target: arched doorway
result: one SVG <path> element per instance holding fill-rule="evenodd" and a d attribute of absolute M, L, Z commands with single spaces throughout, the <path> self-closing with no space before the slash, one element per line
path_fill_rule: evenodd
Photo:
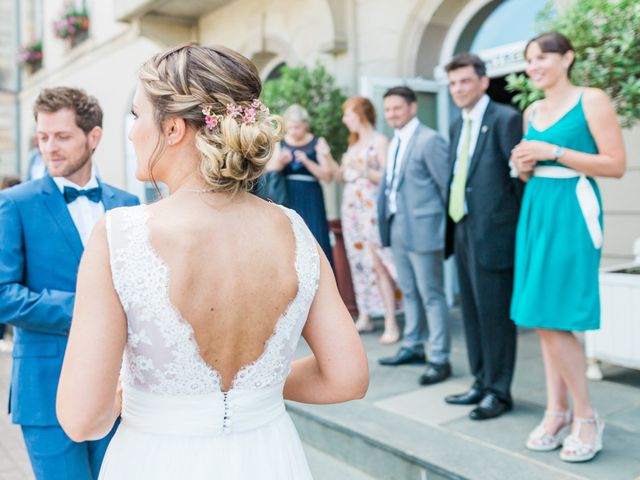
<path fill-rule="evenodd" d="M 458 43 L 459 52 L 466 50 L 478 53 L 487 63 L 488 73 L 491 80 L 488 94 L 493 100 L 504 103 L 510 103 L 513 95 L 505 90 L 507 74 L 522 72 L 525 66 L 523 51 L 527 41 L 536 34 L 536 19 L 539 13 L 546 5 L 546 0 L 507 0 L 499 3 L 475 29 L 475 24 L 469 26 L 465 33 L 468 32 Z M 470 45 L 465 44 L 467 39 L 471 40 Z"/>
<path fill-rule="evenodd" d="M 525 65 L 522 53 L 527 40 L 536 34 L 536 19 L 539 12 L 547 5 L 547 0 L 443 0 L 439 2 L 423 1 L 417 8 L 407 29 L 407 36 L 401 44 L 406 51 L 415 53 L 413 59 L 400 55 L 404 60 L 399 66 L 402 73 L 408 77 L 400 82 L 396 79 L 364 79 L 365 93 L 373 94 L 373 99 L 381 86 L 390 83 L 404 83 L 417 90 L 418 95 L 424 97 L 419 104 L 422 108 L 419 114 L 421 120 L 447 136 L 451 119 L 457 115 L 458 110 L 451 100 L 448 91 L 448 80 L 443 68 L 455 54 L 466 51 L 478 54 L 487 64 L 490 81 L 489 96 L 497 102 L 510 103 L 512 95 L 506 90 L 506 75 L 523 71 Z M 454 264 L 450 260 L 445 263 L 445 286 L 448 302 L 452 304 L 458 290 Z"/>
<path fill-rule="evenodd" d="M 282 55 L 267 51 L 261 51 L 256 53 L 251 57 L 251 61 L 255 64 L 264 83 L 269 80 L 280 78 L 281 68 L 286 65 L 286 62 Z"/>
<path fill-rule="evenodd" d="M 527 41 L 537 33 L 536 24 L 539 14 L 547 4 L 547 0 L 474 0 L 465 4 L 451 20 L 449 27 L 441 38 L 441 44 L 438 62 L 431 73 L 439 84 L 438 116 L 441 123 L 449 125 L 451 118 L 457 114 L 457 110 L 450 100 L 447 90 L 447 78 L 443 67 L 455 54 L 466 51 L 478 54 L 487 63 L 487 73 L 490 79 L 489 96 L 495 101 L 503 103 L 511 103 L 512 94 L 506 90 L 506 78 L 509 74 L 523 72 L 525 65 L 523 51 Z M 416 71 L 434 66 L 420 58 L 420 53 L 429 45 L 425 41 L 434 39 L 434 31 L 444 32 L 441 24 L 435 29 L 429 24 L 426 29 L 416 63 Z M 449 3 L 460 3 L 451 1 L 443 3 L 434 16 L 441 10 L 446 10 Z M 430 48 L 435 48 L 432 42 Z"/>
<path fill-rule="evenodd" d="M 509 74 L 523 71 L 524 65 L 522 54 L 526 41 L 535 35 L 537 15 L 548 4 L 547 0 L 451 0 L 429 1 L 424 0 L 417 4 L 411 18 L 411 22 L 405 26 L 405 35 L 401 44 L 403 49 L 397 54 L 400 60 L 399 73 L 410 78 L 433 79 L 437 85 L 435 113 L 438 130 L 446 136 L 451 119 L 458 113 L 450 100 L 447 87 L 448 81 L 443 68 L 456 53 L 467 51 L 479 54 L 487 63 L 491 85 L 489 94 L 495 101 L 508 103 L 512 96 L 505 89 L 506 82 L 505 77 Z"/>

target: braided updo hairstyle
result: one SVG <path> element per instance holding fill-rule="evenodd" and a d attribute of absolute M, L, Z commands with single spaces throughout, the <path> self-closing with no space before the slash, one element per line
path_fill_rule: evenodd
<path fill-rule="evenodd" d="M 172 117 L 179 117 L 196 130 L 196 146 L 201 155 L 200 170 L 205 181 L 216 191 L 234 194 L 243 190 L 250 190 L 255 180 L 260 176 L 273 152 L 275 145 L 282 137 L 284 130 L 281 118 L 270 114 L 257 116 L 254 122 L 243 122 L 241 117 L 226 115 L 228 105 L 232 105 L 244 108 L 251 108 L 253 100 L 259 98 L 263 86 L 257 69 L 247 58 L 232 50 L 222 46 L 208 47 L 191 44 L 185 44 L 155 55 L 140 68 L 139 79 L 154 108 L 156 124 L 161 131 L 164 119 Z M 214 129 L 207 127 L 202 109 L 205 105 L 210 106 L 212 114 L 221 116 Z M 150 159 L 150 172 L 164 149 L 164 136 L 161 137 Z"/>

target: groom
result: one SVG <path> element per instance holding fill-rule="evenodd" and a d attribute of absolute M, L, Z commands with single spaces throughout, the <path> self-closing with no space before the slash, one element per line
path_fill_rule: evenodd
<path fill-rule="evenodd" d="M 15 331 L 10 401 L 13 424 L 20 424 L 36 480 L 87 480 L 96 478 L 111 434 L 102 440 L 75 444 L 63 431 L 56 418 L 56 391 L 71 322 L 79 261 L 94 224 L 105 211 L 116 207 L 139 204 L 137 197 L 100 182 L 93 171 L 92 155 L 102 136 L 102 111 L 96 99 L 77 89 L 60 87 L 43 90 L 36 100 L 34 109 L 39 147 L 48 170 L 48 175 L 0 193 L 0 322 L 14 325 Z"/>

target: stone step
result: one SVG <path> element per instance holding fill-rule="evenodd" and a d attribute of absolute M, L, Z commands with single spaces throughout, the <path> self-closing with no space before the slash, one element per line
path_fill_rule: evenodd
<path fill-rule="evenodd" d="M 364 473 L 318 449 L 307 444 L 303 444 L 305 452 L 314 480 L 381 480 Z"/>
<path fill-rule="evenodd" d="M 610 477 L 602 477 L 603 467 L 596 462 L 588 464 L 568 466 L 558 465 L 557 452 L 534 456 L 527 452 L 513 451 L 463 435 L 452 433 L 443 428 L 418 424 L 405 418 L 360 402 L 348 404 L 328 406 L 304 405 L 289 403 L 288 410 L 304 443 L 332 458 L 376 479 L 393 480 L 462 480 L 501 480 L 507 478 L 522 480 L 572 480 L 598 478 L 628 478 L 624 472 L 613 472 L 607 468 Z"/>
<path fill-rule="evenodd" d="M 640 372 L 608 366 L 604 381 L 591 383 L 590 388 L 593 400 L 606 424 L 604 439 L 605 448 L 594 461 L 582 464 L 570 464 L 560 460 L 558 451 L 543 453 L 527 451 L 524 444 L 528 434 L 542 418 L 546 399 L 543 366 L 538 337 L 534 332 L 524 331 L 519 334 L 517 371 L 513 382 L 514 410 L 499 418 L 482 422 L 471 421 L 467 416 L 471 408 L 447 405 L 443 400 L 448 394 L 464 392 L 474 381 L 468 370 L 462 323 L 458 309 L 451 309 L 452 338 L 451 361 L 454 367 L 452 378 L 441 384 L 419 387 L 416 380 L 425 368 L 421 364 L 392 368 L 379 366 L 377 359 L 395 354 L 398 345 L 379 345 L 376 335 L 362 335 L 369 359 L 370 383 L 368 393 L 363 400 L 335 405 L 310 405 L 288 402 L 287 407 L 305 443 L 377 479 L 422 480 L 463 479 L 476 480 L 566 480 L 573 479 L 640 480 L 640 383 Z M 302 358 L 312 352 L 302 341 L 296 354 Z"/>
<path fill-rule="evenodd" d="M 351 469 L 369 476 L 364 478 L 373 478 L 383 480 L 437 480 L 452 479 L 459 480 L 465 478 L 437 468 L 430 468 L 426 465 L 421 464 L 410 452 L 402 452 L 380 442 L 375 439 L 325 418 L 311 414 L 307 411 L 289 405 L 288 410 L 305 445 L 305 449 L 310 447 L 339 463 L 348 464 Z M 317 477 L 310 459 L 309 460 L 315 480 L 321 480 L 325 477 Z"/>

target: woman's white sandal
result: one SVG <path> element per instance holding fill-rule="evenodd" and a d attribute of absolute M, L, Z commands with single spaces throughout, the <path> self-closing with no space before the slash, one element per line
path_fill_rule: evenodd
<path fill-rule="evenodd" d="M 563 443 L 563 448 L 560 453 L 561 460 L 568 462 L 585 462 L 593 459 L 598 452 L 603 448 L 602 438 L 605 425 L 604 421 L 600 419 L 596 412 L 592 418 L 583 418 L 579 417 L 573 418 L 577 425 L 576 432 L 567 436 Z M 580 431 L 583 424 L 593 424 L 596 430 L 596 434 L 593 443 L 586 443 L 580 437 Z"/>
<path fill-rule="evenodd" d="M 563 444 L 562 439 L 568 432 L 571 422 L 571 411 L 558 411 L 546 410 L 542 421 L 530 434 L 525 445 L 529 450 L 542 452 L 555 450 Z M 548 433 L 544 425 L 544 419 L 548 416 L 562 418 L 563 422 L 554 435 Z"/>

